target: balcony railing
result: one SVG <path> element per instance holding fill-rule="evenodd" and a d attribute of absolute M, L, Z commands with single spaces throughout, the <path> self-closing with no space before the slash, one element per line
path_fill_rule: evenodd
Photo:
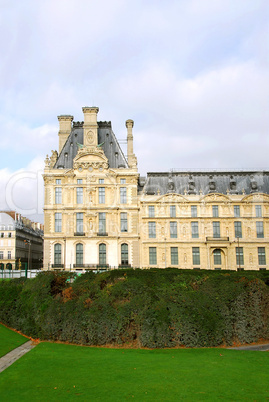
<path fill-rule="evenodd" d="M 206 241 L 221 242 L 227 242 L 229 241 L 229 237 L 206 237 Z"/>
<path fill-rule="evenodd" d="M 51 267 L 54 268 L 64 268 L 64 264 L 52 264 Z"/>

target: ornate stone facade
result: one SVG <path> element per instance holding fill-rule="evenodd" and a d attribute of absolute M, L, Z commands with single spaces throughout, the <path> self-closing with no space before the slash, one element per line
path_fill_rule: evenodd
<path fill-rule="evenodd" d="M 144 268 L 151 267 L 165 268 L 170 267 L 193 269 L 268 269 L 269 249 L 268 245 L 269 227 L 269 171 L 249 172 L 214 172 L 195 172 L 173 171 L 166 173 L 148 173 L 146 178 L 140 177 L 137 170 L 137 160 L 133 150 L 133 120 L 127 120 L 127 159 L 125 158 L 112 130 L 110 122 L 97 122 L 98 107 L 83 107 L 84 121 L 71 124 L 73 120 L 73 116 L 59 116 L 59 155 L 55 150 L 50 158 L 46 158 L 44 175 L 45 189 L 45 200 L 44 269 L 55 268 L 76 270 L 85 269 L 92 269 L 98 266 L 112 267 L 129 266 Z"/>

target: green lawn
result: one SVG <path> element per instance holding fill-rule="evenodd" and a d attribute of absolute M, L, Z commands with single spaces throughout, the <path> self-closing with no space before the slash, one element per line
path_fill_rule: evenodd
<path fill-rule="evenodd" d="M 25 337 L 11 330 L 0 324 L 0 357 L 4 356 L 6 354 L 17 347 L 28 341 L 29 340 Z"/>
<path fill-rule="evenodd" d="M 267 352 L 238 351 L 219 349 L 147 350 L 113 349 L 72 346 L 61 344 L 41 343 L 11 366 L 0 374 L 1 401 L 57 401 L 78 399 L 82 401 L 120 401 L 124 400 L 155 401 L 176 401 L 181 400 L 188 401 L 199 400 L 264 401 L 269 398 L 269 356 Z"/>

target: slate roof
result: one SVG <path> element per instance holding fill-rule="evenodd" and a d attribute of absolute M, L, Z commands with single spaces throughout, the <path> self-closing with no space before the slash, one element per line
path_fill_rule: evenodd
<path fill-rule="evenodd" d="M 148 173 L 143 188 L 144 194 L 158 194 L 163 195 L 168 193 L 189 194 L 199 194 L 200 190 L 203 194 L 214 193 L 218 193 L 227 194 L 228 189 L 230 194 L 249 194 L 259 192 L 269 194 L 269 171 L 260 171 L 256 172 L 252 171 L 233 171 L 227 172 L 209 171 L 207 172 L 152 172 Z"/>
<path fill-rule="evenodd" d="M 111 126 L 111 122 L 98 122 L 98 145 L 103 143 L 102 148 L 108 160 L 109 166 L 111 168 L 128 168 L 127 162 L 114 133 Z M 83 128 L 83 122 L 74 122 L 73 125 L 72 130 L 57 160 L 54 167 L 56 169 L 62 168 L 67 169 L 73 167 L 73 160 L 77 154 L 78 150 L 77 143 L 83 144 L 84 131 Z"/>

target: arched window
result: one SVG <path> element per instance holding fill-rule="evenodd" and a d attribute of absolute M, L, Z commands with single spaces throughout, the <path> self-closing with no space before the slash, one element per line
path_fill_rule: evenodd
<path fill-rule="evenodd" d="M 121 264 L 124 265 L 128 265 L 128 244 L 122 244 L 121 247 Z"/>
<path fill-rule="evenodd" d="M 61 251 L 62 247 L 61 244 L 58 243 L 54 245 L 54 264 L 61 264 Z"/>
<path fill-rule="evenodd" d="M 219 249 L 215 249 L 213 253 L 214 257 L 214 265 L 221 265 L 221 250 Z"/>
<path fill-rule="evenodd" d="M 99 245 L 99 265 L 105 265 L 106 263 L 106 244 L 103 244 L 103 243 Z"/>
<path fill-rule="evenodd" d="M 80 244 L 80 243 L 76 245 L 76 265 L 82 265 L 83 263 L 83 244 Z"/>

